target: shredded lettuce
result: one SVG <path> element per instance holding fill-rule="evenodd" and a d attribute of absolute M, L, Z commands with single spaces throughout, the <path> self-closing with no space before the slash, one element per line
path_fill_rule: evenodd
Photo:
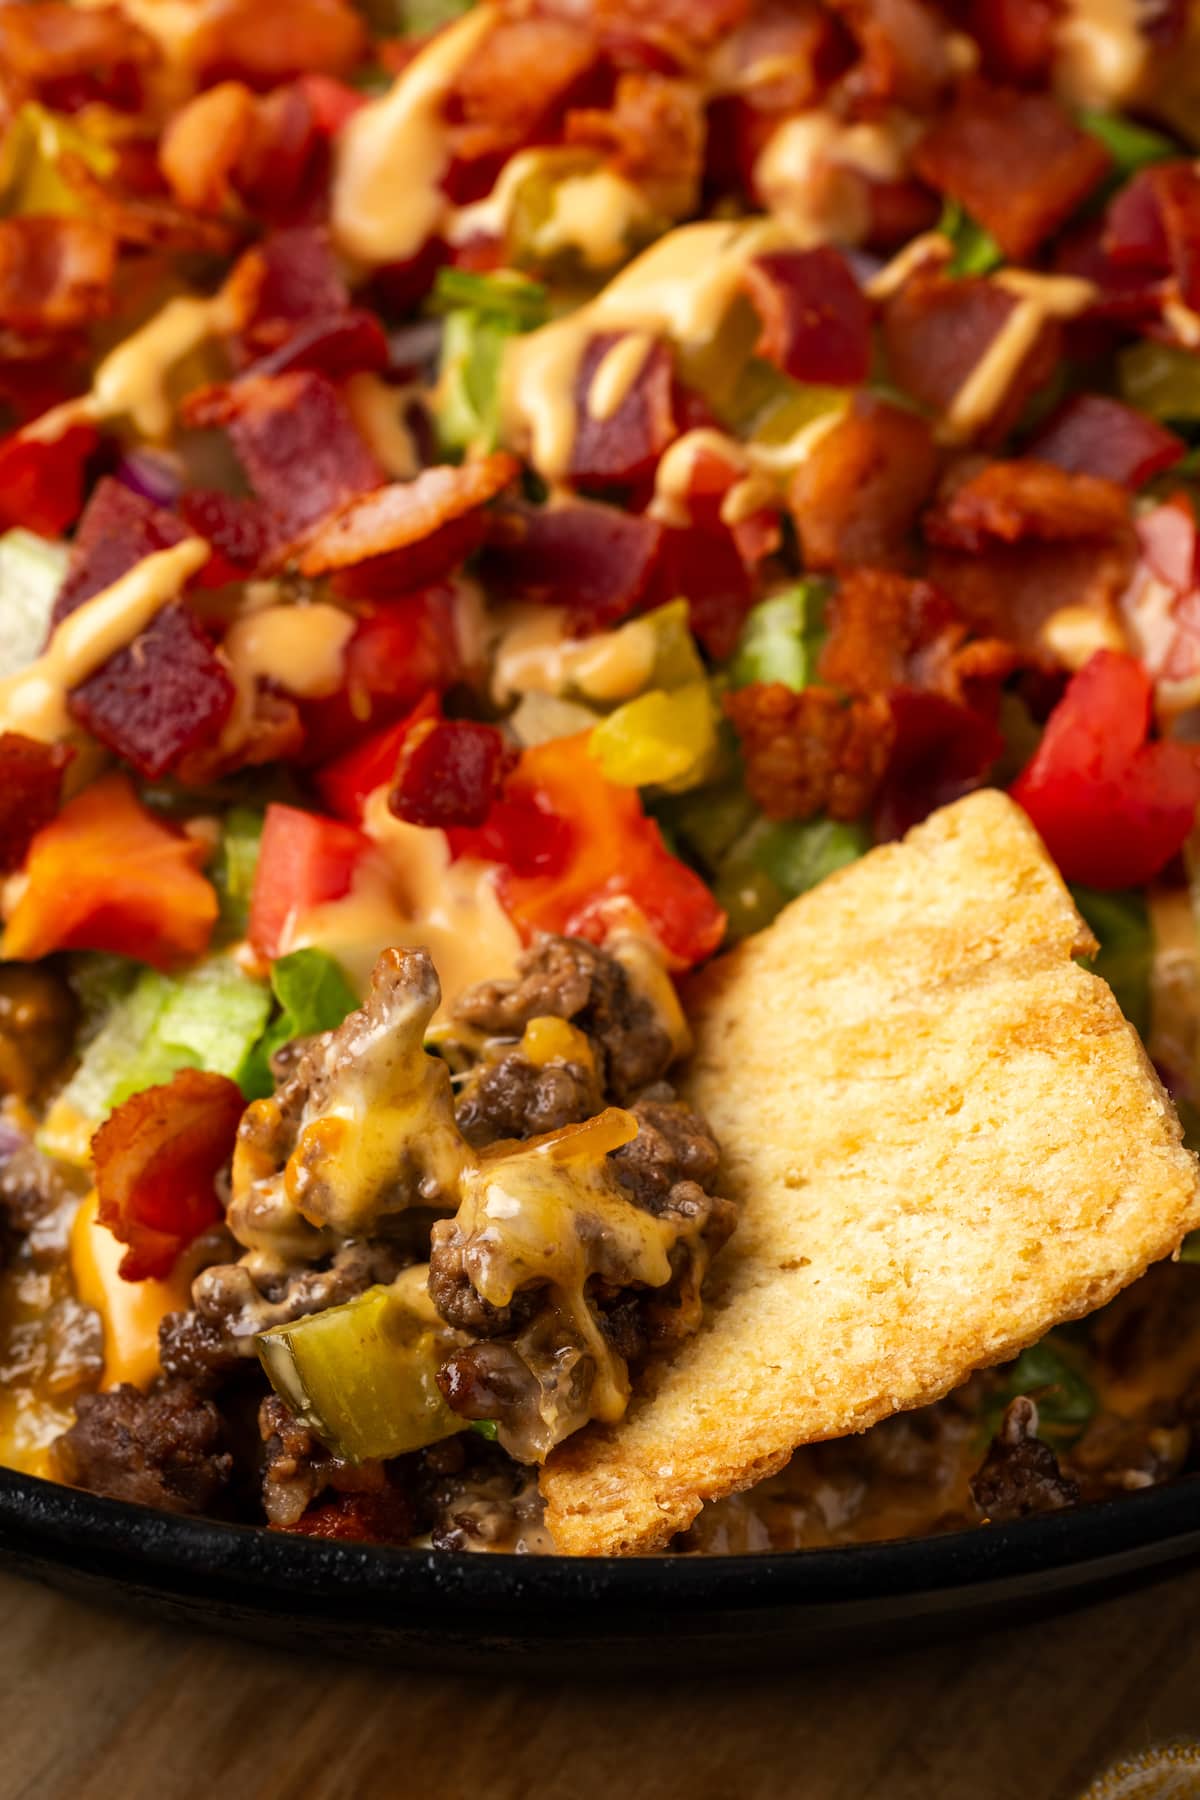
<path fill-rule="evenodd" d="M 32 661 L 40 652 L 48 631 L 52 609 L 66 570 L 69 554 L 66 546 L 48 541 L 18 526 L 0 535 L 0 679 L 14 673 Z"/>
<path fill-rule="evenodd" d="M 1099 951 L 1089 964 L 1095 973 L 1108 982 L 1128 1020 L 1144 1038 L 1149 1030 L 1153 949 L 1153 931 L 1147 902 L 1143 891 L 1103 892 L 1075 885 L 1071 891 L 1077 907 L 1099 942 Z"/>
<path fill-rule="evenodd" d="M 1077 114 L 1079 125 L 1098 140 L 1111 155 L 1117 179 L 1123 179 L 1152 164 L 1178 156 L 1178 147 L 1165 135 L 1118 114 L 1088 109 Z"/>
<path fill-rule="evenodd" d="M 861 858 L 872 846 L 871 834 L 864 825 L 817 818 L 807 821 L 770 824 L 760 835 L 754 849 L 755 862 L 779 887 L 788 898 L 807 892 L 837 870 Z"/>
<path fill-rule="evenodd" d="M 987 274 L 1004 262 L 1003 251 L 993 236 L 967 213 L 958 201 L 947 198 L 936 229 L 950 241 L 953 252 L 946 271 L 953 276 L 978 276 Z"/>
<path fill-rule="evenodd" d="M 779 682 L 798 692 L 812 682 L 824 635 L 824 609 L 829 583 L 817 578 L 804 581 L 758 604 L 749 612 L 729 668 L 731 686 L 740 687 L 757 682 Z"/>
<path fill-rule="evenodd" d="M 229 955 L 215 955 L 203 960 L 179 979 L 170 981 L 154 1024 L 112 1091 L 109 1105 L 116 1105 L 133 1093 L 168 1080 L 183 1067 L 192 1067 L 236 1078 L 249 1049 L 262 1032 L 270 1010 L 270 994 L 263 984 L 248 979 Z"/>
<path fill-rule="evenodd" d="M 271 1094 L 274 1084 L 269 1062 L 274 1052 L 292 1039 L 335 1028 L 360 1002 L 336 959 L 319 949 L 307 946 L 277 960 L 271 968 L 271 990 L 280 1010 L 243 1059 L 237 1077 L 249 1100 Z"/>

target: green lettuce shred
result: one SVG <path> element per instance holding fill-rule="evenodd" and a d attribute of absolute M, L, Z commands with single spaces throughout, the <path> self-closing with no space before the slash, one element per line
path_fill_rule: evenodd
<path fill-rule="evenodd" d="M 986 275 L 1001 265 L 1005 260 L 1003 251 L 993 235 L 970 216 L 957 200 L 947 198 L 936 229 L 951 242 L 952 255 L 946 267 L 947 274 L 961 277 Z"/>
<path fill-rule="evenodd" d="M 249 1100 L 269 1095 L 275 1086 L 269 1063 L 274 1052 L 293 1039 L 335 1028 L 360 1002 L 337 960 L 317 947 L 305 947 L 277 960 L 271 967 L 271 991 L 280 1011 L 245 1055 L 238 1072 L 239 1083 Z"/>

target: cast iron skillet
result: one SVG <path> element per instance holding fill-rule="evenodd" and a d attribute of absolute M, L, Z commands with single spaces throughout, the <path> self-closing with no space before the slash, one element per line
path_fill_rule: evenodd
<path fill-rule="evenodd" d="M 918 1645 L 936 1637 L 1047 1613 L 1156 1578 L 1200 1557 L 1200 1477 L 1009 1525 L 901 1542 L 753 1557 L 659 1557 L 593 1560 L 429 1553 L 314 1540 L 156 1513 L 0 1469 L 0 1566 L 81 1594 L 198 1627 L 221 1630 L 295 1649 L 473 1671 L 627 1674 L 660 1665 L 665 1644 L 674 1641 L 687 1655 L 689 1671 Z"/>

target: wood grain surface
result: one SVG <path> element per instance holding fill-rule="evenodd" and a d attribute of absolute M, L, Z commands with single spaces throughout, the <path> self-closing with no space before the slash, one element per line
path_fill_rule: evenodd
<path fill-rule="evenodd" d="M 0 1800 L 340 1800 L 409 1795 L 436 1800 L 643 1800 L 1077 1800 L 1091 1779 L 1119 1755 L 1173 1738 L 1200 1737 L 1200 1570 L 1059 1620 L 897 1658 L 814 1669 L 781 1667 L 762 1678 L 689 1679 L 679 1657 L 665 1655 L 661 1681 L 626 1686 L 474 1679 L 372 1669 L 273 1652 L 139 1622 L 0 1577 Z"/>

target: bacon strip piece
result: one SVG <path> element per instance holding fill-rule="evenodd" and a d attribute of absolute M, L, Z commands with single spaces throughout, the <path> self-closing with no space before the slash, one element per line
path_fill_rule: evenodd
<path fill-rule="evenodd" d="M 0 220 L 0 325 L 21 333 L 71 330 L 109 312 L 116 255 L 115 239 L 105 227 L 85 218 L 27 216 Z"/>
<path fill-rule="evenodd" d="M 637 185 L 655 211 L 673 219 L 695 209 L 699 196 L 706 138 L 703 96 L 698 84 L 669 78 L 653 70 L 631 70 L 620 75 L 611 107 L 574 110 L 566 117 L 565 141 L 600 150 L 615 170 Z"/>
<path fill-rule="evenodd" d="M 112 477 L 104 477 L 97 485 L 79 522 L 68 569 L 52 611 L 51 627 L 56 626 L 85 601 L 112 585 L 145 557 L 179 543 L 189 534 L 185 525 L 174 514 L 159 507 Z"/>
<path fill-rule="evenodd" d="M 744 271 L 743 284 L 763 326 L 754 351 L 797 381 L 835 386 L 857 386 L 866 380 L 870 363 L 871 308 L 844 256 L 830 245 L 809 250 L 772 252 L 753 259 Z"/>
<path fill-rule="evenodd" d="M 99 1219 L 127 1249 L 118 1271 L 126 1281 L 166 1277 L 183 1249 L 223 1215 L 214 1179 L 231 1156 L 245 1103 L 237 1084 L 222 1075 L 184 1068 L 170 1082 L 133 1095 L 114 1110 L 92 1139 Z"/>
<path fill-rule="evenodd" d="M 916 414 L 866 394 L 857 396 L 849 412 L 815 444 L 792 480 L 788 502 L 807 566 L 818 571 L 860 563 L 885 564 L 902 557 L 920 511 L 932 493 L 939 463 L 930 425 Z"/>
<path fill-rule="evenodd" d="M 256 88 L 268 89 L 308 71 L 328 75 L 348 75 L 363 58 L 367 47 L 367 31 L 360 13 L 346 0 L 201 0 L 197 28 L 189 41 L 187 59 L 194 74 L 205 84 L 224 77 L 241 78 Z"/>
<path fill-rule="evenodd" d="M 1108 396 L 1081 392 L 1064 403 L 1027 447 L 1027 454 L 1041 462 L 1053 464 L 1070 473 L 1105 478 L 1133 491 L 1182 460 L 1187 448 L 1183 441 L 1156 421 Z"/>
<path fill-rule="evenodd" d="M 1130 531 L 1129 496 L 1114 482 L 1093 475 L 1069 473 L 1051 464 L 1026 459 L 991 464 L 961 485 L 926 518 L 925 528 L 928 541 L 941 547 L 972 551 L 984 550 L 990 542 L 1012 544 L 1032 540 L 1052 542 L 1116 538 Z"/>
<path fill-rule="evenodd" d="M 577 422 L 570 462 L 570 477 L 579 484 L 600 486 L 631 483 L 649 474 L 676 432 L 671 351 L 664 342 L 653 343 L 615 411 L 603 417 L 595 416 L 591 402 L 594 379 L 607 355 L 625 334 L 607 333 L 592 338 L 580 362 L 575 391 Z"/>
<path fill-rule="evenodd" d="M 160 58 L 154 41 L 116 6 L 79 7 L 64 0 L 34 0 L 19 7 L 0 7 L 0 67 L 17 95 L 34 95 L 53 110 L 72 112 L 92 100 L 125 110 L 136 111 L 142 106 L 144 73 Z"/>
<path fill-rule="evenodd" d="M 1110 165 L 1109 156 L 1095 137 L 1078 127 L 1052 95 L 1000 87 L 976 78 L 961 85 L 950 111 L 937 121 L 913 153 L 916 170 L 930 185 L 958 200 L 976 221 L 990 231 L 1010 259 L 1023 261 L 1075 211 L 1100 182 Z"/>
<path fill-rule="evenodd" d="M 327 522 L 305 543 L 298 559 L 301 573 L 311 576 L 343 571 L 350 579 L 344 591 L 357 593 L 408 592 L 440 580 L 482 542 L 485 530 L 483 508 L 513 481 L 520 465 L 507 452 L 496 452 L 460 466 L 447 465 L 425 470 L 412 481 L 391 483 L 353 502 Z"/>
<path fill-rule="evenodd" d="M 273 233 L 242 255 L 227 282 L 243 322 L 235 347 L 244 364 L 279 349 L 300 326 L 335 317 L 350 309 L 349 292 L 333 254 L 328 232 L 322 228 L 295 227 Z"/>
<path fill-rule="evenodd" d="M 802 820 L 823 813 L 840 820 L 858 819 L 868 810 L 883 779 L 895 736 L 888 699 L 880 695 L 848 701 L 829 688 L 813 686 L 797 692 L 781 683 L 755 683 L 725 694 L 723 706 L 737 733 L 744 761 L 748 792 L 769 819 Z"/>
<path fill-rule="evenodd" d="M 183 409 L 189 424 L 225 426 L 264 511 L 270 530 L 274 561 L 285 561 L 291 547 L 337 511 L 385 484 L 386 475 L 362 439 L 333 383 L 318 373 L 298 370 L 278 375 L 246 377 L 230 385 L 202 390 L 186 399 Z"/>
<path fill-rule="evenodd" d="M 72 754 L 66 746 L 45 744 L 8 730 L 0 734 L 0 875 L 8 874 L 22 865 L 33 837 L 52 820 L 58 809 L 63 772 Z"/>
<path fill-rule="evenodd" d="M 605 629 L 634 611 L 644 598 L 663 544 L 664 528 L 647 518 L 593 502 L 573 502 L 548 507 L 506 506 L 492 516 L 481 566 L 484 579 L 508 598 L 531 600 L 565 608 L 571 632 L 582 634 Z"/>

